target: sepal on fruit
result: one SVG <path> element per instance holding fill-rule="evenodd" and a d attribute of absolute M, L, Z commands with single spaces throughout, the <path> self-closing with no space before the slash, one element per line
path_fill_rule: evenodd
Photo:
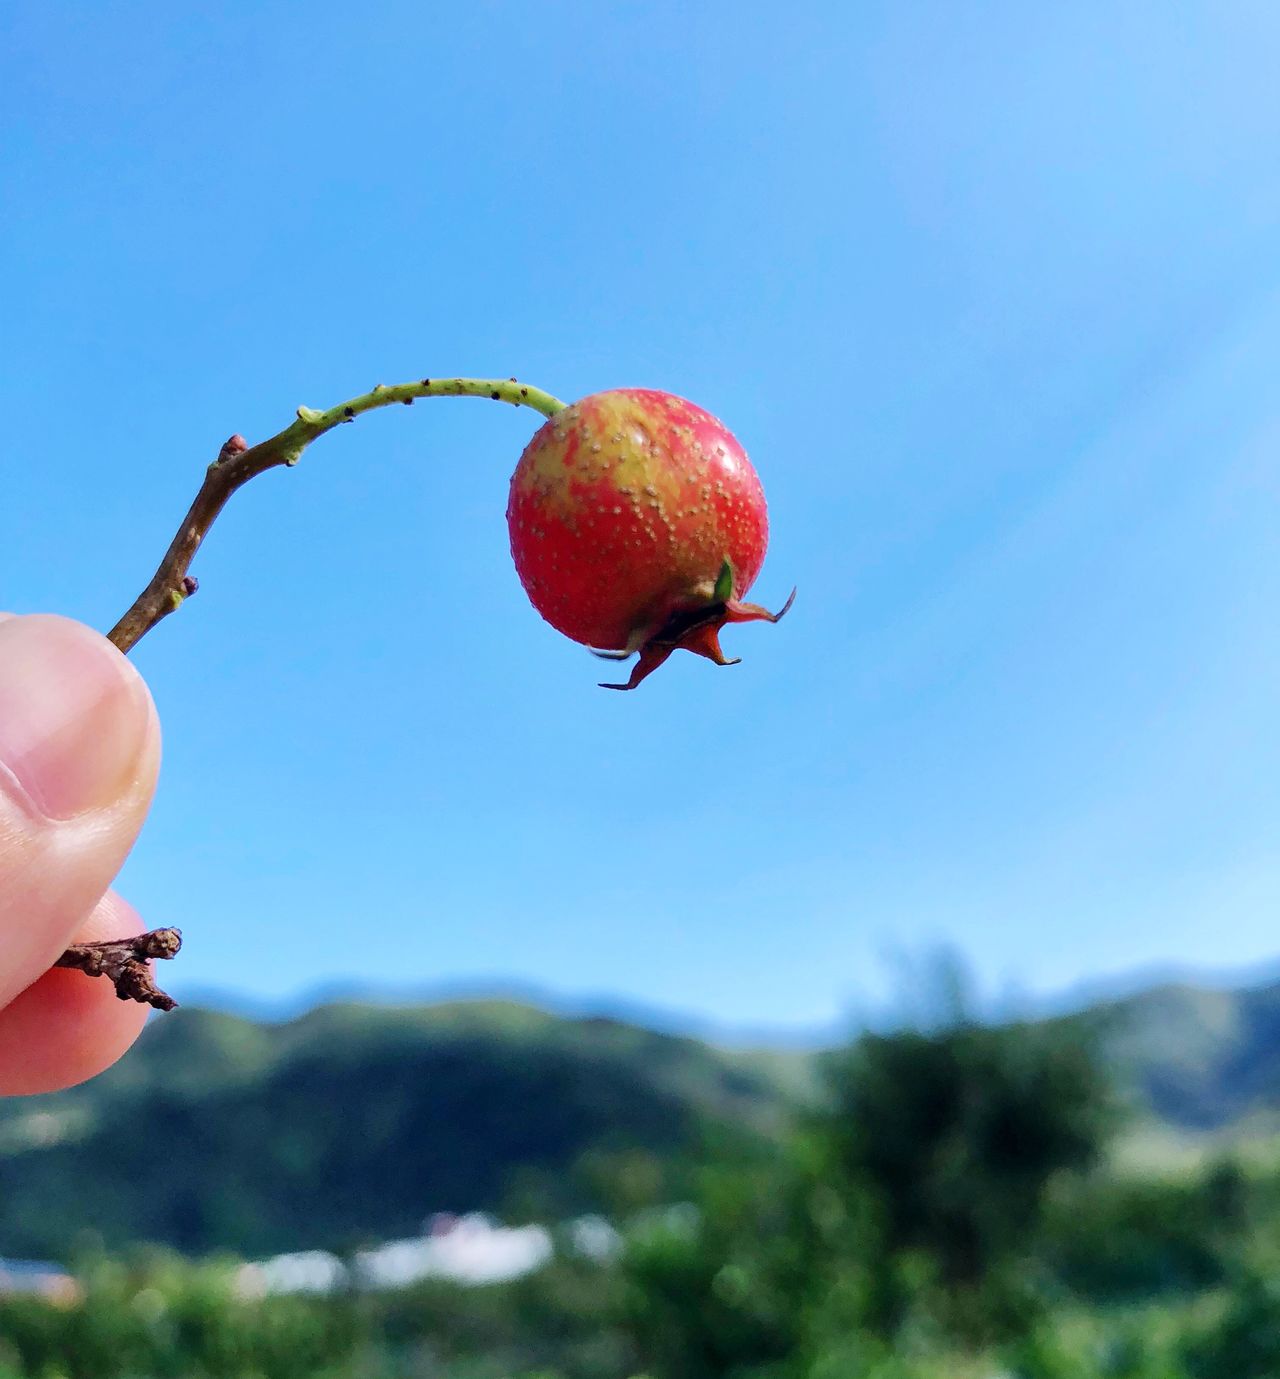
<path fill-rule="evenodd" d="M 719 632 L 725 624 L 764 620 L 776 624 L 791 608 L 797 592 L 794 587 L 782 608 L 774 613 L 757 604 L 747 603 L 731 598 L 720 598 L 700 608 L 678 612 L 640 647 L 638 659 L 626 683 L 601 683 L 600 687 L 623 691 L 634 689 L 665 662 L 675 649 L 683 649 L 704 657 L 721 666 L 738 664 L 742 658 L 726 658 L 719 643 Z M 595 655 L 607 659 L 624 660 L 629 653 L 593 651 Z M 731 569 L 727 560 L 715 587 L 718 595 L 727 569 L 732 580 Z"/>

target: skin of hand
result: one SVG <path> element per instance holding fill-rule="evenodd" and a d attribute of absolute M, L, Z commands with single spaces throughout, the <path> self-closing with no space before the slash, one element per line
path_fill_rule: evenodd
<path fill-rule="evenodd" d="M 128 936 L 144 928 L 134 910 L 108 889 L 135 840 L 152 799 L 160 758 L 159 724 L 149 692 L 132 664 L 106 639 L 81 624 L 54 615 L 0 616 L 0 1096 L 48 1092 L 83 1082 L 112 1064 L 135 1041 L 147 1017 L 146 1007 L 118 1000 L 110 981 L 50 966 L 70 942 Z"/>

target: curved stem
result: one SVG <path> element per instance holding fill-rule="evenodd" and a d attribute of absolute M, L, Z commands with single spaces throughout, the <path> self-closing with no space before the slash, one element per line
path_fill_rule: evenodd
<path fill-rule="evenodd" d="M 197 494 L 149 584 L 107 636 L 125 654 L 164 617 L 175 611 L 198 587 L 188 569 L 208 531 L 232 494 L 254 477 L 274 467 L 295 465 L 308 445 L 328 431 L 368 411 L 397 403 L 410 405 L 419 397 L 446 396 L 484 397 L 517 406 L 527 406 L 551 418 L 565 405 L 545 391 L 511 380 L 452 378 L 419 380 L 394 386 L 377 385 L 373 390 L 323 411 L 299 406 L 296 420 L 282 431 L 252 447 L 239 435 L 231 436 L 208 469 Z M 174 957 L 182 943 L 177 929 L 161 929 L 132 939 L 71 945 L 55 965 L 110 978 L 120 999 L 142 1001 L 165 1011 L 177 1004 L 153 983 L 149 964 L 152 959 Z"/>
<path fill-rule="evenodd" d="M 119 649 L 126 653 L 163 618 L 177 609 L 198 586 L 187 570 L 212 524 L 233 493 L 251 479 L 273 467 L 296 464 L 306 447 L 320 436 L 366 412 L 395 403 L 411 405 L 417 398 L 439 396 L 481 397 L 518 406 L 528 406 L 550 418 L 565 406 L 547 392 L 511 379 L 499 380 L 454 377 L 422 380 L 391 386 L 377 385 L 373 390 L 323 411 L 299 406 L 296 420 L 279 433 L 251 447 L 238 435 L 231 437 L 207 471 L 203 483 L 149 584 L 107 636 Z"/>

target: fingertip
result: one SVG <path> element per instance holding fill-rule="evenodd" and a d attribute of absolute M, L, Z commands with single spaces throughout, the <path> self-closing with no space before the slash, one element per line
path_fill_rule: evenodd
<path fill-rule="evenodd" d="M 143 791 L 149 797 L 158 764 L 158 721 L 148 688 L 135 668 L 108 639 L 81 623 L 60 616 L 39 614 L 0 621 L 0 764 L 41 813 L 51 819 L 68 819 L 92 811 L 114 810 Z"/>
<path fill-rule="evenodd" d="M 83 624 L 48 614 L 0 618 L 0 942 L 0 1006 L 28 987 L 47 970 L 110 885 L 140 830 L 154 791 L 160 756 L 159 726 L 152 698 L 137 671 L 110 641 Z"/>
<path fill-rule="evenodd" d="M 66 1089 L 97 1075 L 117 1061 L 135 1042 L 146 1022 L 150 1010 L 134 1001 L 120 1001 L 110 981 L 70 970 L 51 969 L 0 1010 L 0 1095 L 29 1095 Z M 99 904 L 76 936 L 82 941 L 125 936 L 143 931 L 142 921 L 132 907 L 111 892 Z"/>

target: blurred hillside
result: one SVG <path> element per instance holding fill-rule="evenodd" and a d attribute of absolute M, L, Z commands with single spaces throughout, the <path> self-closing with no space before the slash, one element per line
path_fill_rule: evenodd
<path fill-rule="evenodd" d="M 816 1092 L 816 1054 L 732 1050 L 611 1019 L 567 1017 L 516 1003 L 492 1001 L 402 1007 L 353 1002 L 322 1006 L 296 1019 L 272 1024 L 199 1008 L 154 1021 L 136 1050 L 105 1077 L 66 1093 L 0 1103 L 0 1254 L 65 1257 L 92 1239 L 114 1248 L 136 1240 L 161 1241 L 194 1255 L 222 1249 L 250 1255 L 307 1247 L 343 1249 L 416 1231 L 428 1212 L 481 1210 L 549 1219 L 589 1208 L 626 1209 L 618 1184 L 632 1183 L 637 1199 L 677 1199 L 708 1149 L 768 1143 Z M 1181 1148 L 1268 1134 L 1280 1124 L 1280 985 L 1225 991 L 1170 984 L 1064 1018 L 1100 1024 L 1117 1081 L 1138 1110 L 1138 1133 Z"/>
<path fill-rule="evenodd" d="M 432 1210 L 500 1209 L 509 1215 L 558 1215 L 597 1203 L 601 1177 L 617 1182 L 620 1162 L 642 1177 L 644 1193 L 680 1193 L 682 1170 L 713 1141 L 755 1140 L 780 1130 L 788 1089 L 804 1077 L 803 1061 L 730 1054 L 701 1043 L 605 1019 L 567 1019 L 504 1001 L 407 1008 L 349 1004 L 324 1006 L 282 1024 L 261 1023 L 209 1010 L 185 1009 L 151 1024 L 134 1052 L 102 1078 L 65 1093 L 0 1103 L 0 1254 L 64 1256 L 91 1235 L 113 1247 L 135 1240 L 160 1241 L 195 1254 L 223 1248 L 251 1254 L 312 1245 L 340 1249 L 417 1230 Z"/>
<path fill-rule="evenodd" d="M 1122 1084 L 1134 1089 L 1144 1110 L 1160 1124 L 1186 1135 L 1230 1139 L 1280 1129 L 1280 982 L 1225 991 L 1188 984 L 1168 984 L 1098 1008 L 1109 1032 L 1108 1045 Z"/>

